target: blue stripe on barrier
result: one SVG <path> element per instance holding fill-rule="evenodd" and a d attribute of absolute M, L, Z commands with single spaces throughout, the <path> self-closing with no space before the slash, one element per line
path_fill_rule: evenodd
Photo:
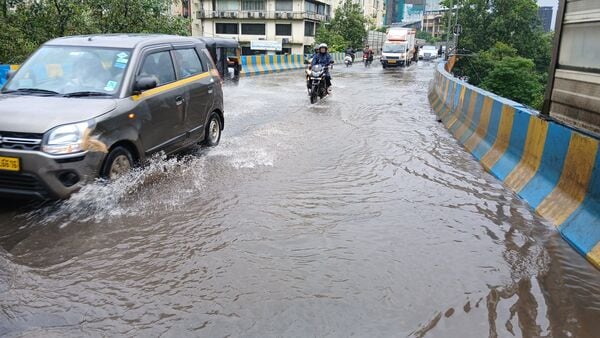
<path fill-rule="evenodd" d="M 502 108 L 503 104 L 498 101 L 493 101 L 492 109 L 489 123 L 488 124 L 488 128 L 485 134 L 482 139 L 472 152 L 475 157 L 480 160 L 490 149 L 494 143 L 497 135 L 499 125 L 502 112 Z"/>
<path fill-rule="evenodd" d="M 530 113 L 517 110 L 516 109 L 509 143 L 507 150 L 494 166 L 491 171 L 502 181 L 507 177 L 520 161 L 523 153 L 527 136 L 529 124 L 532 117 Z"/>
<path fill-rule="evenodd" d="M 471 121 L 469 126 L 459 141 L 462 145 L 463 144 L 470 138 L 475 131 L 479 122 L 483 106 L 483 102 L 485 97 L 484 95 L 479 94 L 476 101 L 475 108 L 475 112 Z"/>
<path fill-rule="evenodd" d="M 550 124 L 549 126 L 541 161 L 540 168 L 536 174 L 518 194 L 522 197 L 535 209 L 546 196 L 554 189 L 560 178 L 562 170 L 552 170 L 549 168 L 558 168 L 562 169 L 569 146 L 571 134 L 568 129 L 556 124 Z"/>
<path fill-rule="evenodd" d="M 468 110 L 471 98 L 472 90 L 468 88 L 466 88 L 465 94 L 461 111 L 459 113 L 459 122 L 461 123 L 456 123 L 450 128 L 450 132 L 453 134 L 465 121 L 468 114 Z"/>
<path fill-rule="evenodd" d="M 600 224 L 600 152 L 596 157 L 594 168 L 586 197 L 580 206 L 563 224 L 559 229 L 562 235 L 579 251 L 585 255 L 593 249 L 595 245 L 600 242 L 600 226 L 590 226 Z"/>

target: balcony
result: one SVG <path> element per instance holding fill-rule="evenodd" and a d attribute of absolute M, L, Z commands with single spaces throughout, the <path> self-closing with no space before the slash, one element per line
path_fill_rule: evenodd
<path fill-rule="evenodd" d="M 203 19 L 249 19 L 272 20 L 301 20 L 306 19 L 321 22 L 330 20 L 330 16 L 316 13 L 301 11 L 292 12 L 270 11 L 224 11 L 220 10 L 214 11 L 210 10 L 196 11 L 196 19 L 200 20 Z"/>

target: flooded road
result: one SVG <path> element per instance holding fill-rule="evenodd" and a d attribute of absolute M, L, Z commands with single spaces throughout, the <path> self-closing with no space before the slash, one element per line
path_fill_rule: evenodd
<path fill-rule="evenodd" d="M 320 103 L 310 106 L 301 72 L 295 72 L 242 79 L 240 86 L 226 88 L 226 129 L 218 148 L 197 149 L 173 158 L 154 158 L 149 165 L 109 185 L 91 184 L 65 202 L 24 206 L 10 200 L 0 203 L 0 337 L 84 336 L 327 337 L 521 337 L 597 337 L 600 327 L 600 273 L 567 245 L 554 230 L 464 151 L 430 112 L 426 95 L 434 64 L 421 63 L 406 70 L 334 68 L 334 94 Z"/>

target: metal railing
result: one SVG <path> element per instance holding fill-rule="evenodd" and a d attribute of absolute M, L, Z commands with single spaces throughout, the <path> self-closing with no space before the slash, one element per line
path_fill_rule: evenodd
<path fill-rule="evenodd" d="M 236 10 L 232 11 L 222 10 L 203 10 L 196 12 L 196 19 L 216 19 L 220 18 L 225 19 L 266 19 L 289 20 L 301 20 L 306 19 L 316 21 L 328 21 L 331 17 L 327 15 L 304 11 L 289 12 L 283 11 L 248 11 Z"/>

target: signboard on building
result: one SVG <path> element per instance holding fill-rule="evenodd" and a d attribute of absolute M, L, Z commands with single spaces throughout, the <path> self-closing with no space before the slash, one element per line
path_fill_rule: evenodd
<path fill-rule="evenodd" d="M 255 40 L 254 40 L 252 41 L 251 42 L 251 50 L 257 50 L 276 51 L 282 51 L 282 42 L 280 41 Z"/>

